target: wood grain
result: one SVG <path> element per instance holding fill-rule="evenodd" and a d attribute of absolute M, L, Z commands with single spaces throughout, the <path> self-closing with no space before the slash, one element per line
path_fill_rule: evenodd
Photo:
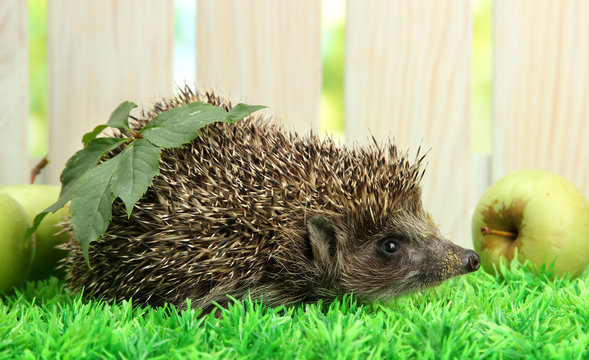
<path fill-rule="evenodd" d="M 173 0 L 152 1 L 148 2 L 137 0 L 79 1 L 53 0 L 48 3 L 49 20 L 48 24 L 49 106 L 48 110 L 49 124 L 49 182 L 58 183 L 59 175 L 67 159 L 81 148 L 81 136 L 97 124 L 106 122 L 114 109 L 126 99 L 140 104 L 148 104 L 162 96 L 172 94 Z"/>
<path fill-rule="evenodd" d="M 495 0 L 495 14 L 494 27 L 495 35 L 494 58 L 494 109 L 495 119 L 493 170 L 493 178 L 497 179 L 506 173 L 523 168 L 536 168 L 555 172 L 571 179 L 589 198 L 589 1 L 551 1 Z"/>
<path fill-rule="evenodd" d="M 413 155 L 419 146 L 426 150 L 431 149 L 427 158 L 429 163 L 423 184 L 424 192 L 424 205 L 438 223 L 443 234 L 459 244 L 471 247 L 469 203 L 469 173 L 470 153 L 471 5 L 469 0 L 373 0 L 369 1 L 347 0 L 345 91 L 345 127 L 347 140 L 351 143 L 366 143 L 372 134 L 379 140 L 394 139 L 401 149 L 409 149 Z"/>
<path fill-rule="evenodd" d="M 25 1 L 17 0 L 2 0 L 0 4 L 0 185 L 9 185 L 25 183 L 28 179 L 28 154 L 27 137 L 29 109 L 28 104 L 28 65 L 27 6 Z"/>
<path fill-rule="evenodd" d="M 320 20 L 321 2 L 314 0 L 281 1 L 269 0 L 199 0 L 197 11 L 197 82 L 200 87 L 213 89 L 236 100 L 270 106 L 269 112 L 295 130 L 304 131 L 311 129 L 318 129 L 321 88 L 321 73 Z"/>

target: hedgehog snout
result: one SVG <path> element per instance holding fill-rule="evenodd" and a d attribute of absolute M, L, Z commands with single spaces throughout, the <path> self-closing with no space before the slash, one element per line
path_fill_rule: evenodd
<path fill-rule="evenodd" d="M 441 247 L 436 250 L 445 254 L 441 260 L 440 267 L 441 277 L 444 281 L 449 278 L 473 272 L 478 270 L 480 266 L 480 257 L 478 253 L 472 250 L 463 248 L 450 242 L 442 241 L 437 244 Z"/>
<path fill-rule="evenodd" d="M 464 260 L 465 268 L 467 272 L 473 272 L 478 270 L 480 266 L 480 257 L 478 253 L 472 250 L 466 250 L 464 254 Z"/>

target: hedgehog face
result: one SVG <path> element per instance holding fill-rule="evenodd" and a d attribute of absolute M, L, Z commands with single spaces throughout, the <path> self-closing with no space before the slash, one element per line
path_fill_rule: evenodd
<path fill-rule="evenodd" d="M 437 285 L 449 278 L 478 270 L 480 259 L 476 252 L 462 248 L 443 238 L 437 228 L 425 213 L 408 213 L 400 211 L 382 220 L 364 219 L 358 224 L 347 224 L 320 217 L 310 219 L 307 227 L 315 261 L 336 273 L 334 286 L 338 288 L 339 292 L 352 293 L 360 300 L 369 301 L 383 301 L 408 292 Z"/>

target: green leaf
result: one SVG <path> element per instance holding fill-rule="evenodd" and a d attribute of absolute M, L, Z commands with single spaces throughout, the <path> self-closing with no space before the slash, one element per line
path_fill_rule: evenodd
<path fill-rule="evenodd" d="M 198 131 L 204 126 L 214 122 L 219 121 L 226 116 L 226 112 L 221 108 L 207 103 L 195 102 L 171 109 L 158 115 L 143 128 L 141 132 L 144 137 L 154 145 L 164 148 L 178 148 L 194 139 L 198 135 Z"/>
<path fill-rule="evenodd" d="M 137 107 L 136 103 L 126 101 L 121 104 L 114 110 L 109 119 L 108 123 L 96 126 L 91 132 L 87 133 L 83 136 L 82 141 L 85 146 L 91 141 L 95 139 L 106 127 L 112 127 L 126 130 L 131 131 L 128 122 L 129 114 L 132 109 Z"/>
<path fill-rule="evenodd" d="M 238 104 L 230 113 L 221 108 L 207 103 L 196 102 L 191 103 L 169 110 L 158 115 L 151 121 L 140 131 L 144 137 L 153 144 L 159 147 L 166 148 L 178 148 L 196 138 L 200 129 L 209 124 L 216 122 L 234 122 L 243 118 L 253 112 L 264 107 L 261 106 L 253 106 L 242 104 Z"/>
<path fill-rule="evenodd" d="M 140 139 L 135 141 L 128 146 L 119 154 L 120 158 L 118 168 L 112 179 L 112 190 L 115 196 L 117 196 L 124 202 L 128 216 L 130 216 L 134 204 L 140 199 L 150 186 L 154 177 L 159 173 L 159 162 L 161 149 L 153 145 L 148 141 L 144 139 Z"/>
<path fill-rule="evenodd" d="M 64 169 L 61 174 L 60 179 L 62 185 L 59 198 L 56 202 L 36 216 L 31 227 L 27 231 L 24 238 L 27 239 L 34 233 L 45 216 L 49 213 L 57 211 L 61 208 L 71 199 L 72 193 L 81 178 L 86 172 L 95 167 L 102 156 L 107 152 L 119 146 L 123 143 L 130 140 L 126 138 L 100 138 L 92 141 L 85 147 L 81 150 L 77 152 L 68 160 Z"/>
<path fill-rule="evenodd" d="M 88 253 L 89 243 L 97 239 L 105 233 L 108 227 L 112 214 L 112 203 L 116 197 L 111 190 L 111 180 L 117 170 L 119 162 L 121 158 L 120 154 L 93 168 L 84 174 L 72 194 L 72 201 L 70 207 L 70 211 L 72 215 L 71 223 L 76 237 L 81 245 L 85 259 L 88 261 Z"/>
<path fill-rule="evenodd" d="M 90 141 L 94 140 L 94 139 L 108 126 L 103 124 L 95 127 L 92 131 L 87 133 L 83 135 L 82 140 L 82 142 L 84 146 L 88 145 Z"/>
<path fill-rule="evenodd" d="M 99 138 L 94 140 L 81 150 L 76 153 L 68 160 L 60 178 L 62 184 L 62 188 L 60 194 L 60 200 L 63 200 L 63 204 L 69 200 L 72 192 L 80 179 L 86 172 L 95 167 L 104 154 L 116 148 L 125 142 L 132 140 L 128 138 Z"/>
<path fill-rule="evenodd" d="M 133 102 L 125 101 L 118 106 L 111 115 L 107 124 L 109 126 L 121 129 L 125 129 L 130 131 L 128 120 L 131 110 L 138 106 Z"/>
<path fill-rule="evenodd" d="M 242 119 L 254 112 L 263 109 L 267 106 L 257 105 L 250 105 L 239 103 L 227 113 L 227 121 L 232 123 Z"/>

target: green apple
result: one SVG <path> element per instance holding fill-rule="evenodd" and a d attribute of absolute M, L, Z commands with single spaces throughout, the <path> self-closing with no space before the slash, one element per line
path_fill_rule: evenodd
<path fill-rule="evenodd" d="M 51 275 L 59 276 L 64 275 L 59 272 L 54 271 L 59 260 L 63 258 L 66 254 L 65 250 L 56 249 L 56 246 L 68 241 L 68 233 L 59 232 L 64 229 L 58 224 L 64 222 L 69 216 L 68 208 L 62 208 L 56 212 L 47 214 L 36 231 L 36 245 L 34 253 L 34 257 L 28 277 L 29 280 L 37 280 L 49 277 Z M 60 187 L 56 186 L 31 184 L 33 185 L 21 185 L 0 187 L 0 193 L 4 193 L 9 195 L 15 199 L 25 210 L 31 222 L 37 214 L 53 204 L 59 198 Z"/>
<path fill-rule="evenodd" d="M 30 225 L 26 212 L 13 198 L 5 194 L 0 194 L 0 291 L 4 292 L 8 292 L 15 286 L 24 282 L 31 259 L 32 243 L 35 240 L 32 238 L 25 242 L 24 237 L 26 231 Z"/>
<path fill-rule="evenodd" d="M 540 266 L 544 264 L 549 265 L 555 261 L 555 274 L 569 274 L 573 277 L 580 275 L 586 268 L 589 262 L 589 204 L 580 190 L 570 181 L 556 174 L 537 170 L 523 170 L 506 175 L 486 190 L 475 209 L 472 221 L 472 233 L 475 250 L 480 254 L 483 267 L 486 271 L 493 272 L 493 264 L 498 266 L 502 257 L 506 258 L 508 264 L 512 261 L 516 248 L 520 262 L 528 260 L 533 264 Z"/>

